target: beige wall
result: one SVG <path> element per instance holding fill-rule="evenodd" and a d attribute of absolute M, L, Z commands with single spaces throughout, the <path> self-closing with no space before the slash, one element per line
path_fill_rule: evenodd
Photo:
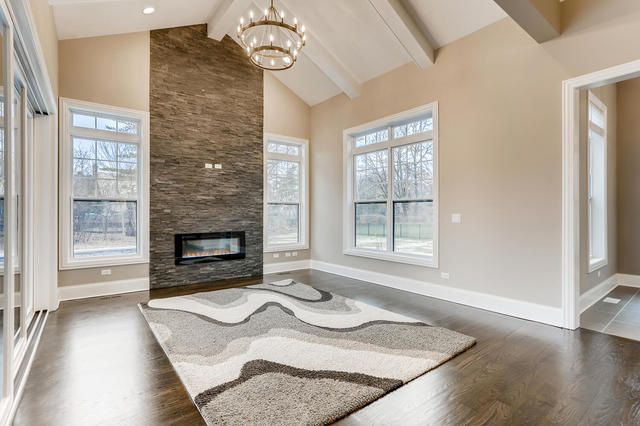
<path fill-rule="evenodd" d="M 640 104 L 640 78 L 637 78 L 618 83 L 618 96 L 617 100 L 618 116 L 618 217 L 618 273 L 640 275 L 640 143 L 640 122 L 639 118 Z"/>
<path fill-rule="evenodd" d="M 352 100 L 340 95 L 312 108 L 311 133 L 312 157 L 312 259 L 543 304 L 559 306 L 560 248 L 560 165 L 561 149 L 559 137 L 561 129 L 560 81 L 567 76 L 554 60 L 509 18 L 438 50 L 437 64 L 424 70 L 408 64 L 364 84 L 361 96 Z M 440 268 L 434 269 L 342 255 L 342 130 L 347 128 L 434 101 L 439 101 Z M 451 224 L 451 213 L 462 213 L 462 224 Z M 450 272 L 450 280 L 440 279 L 440 272 Z"/>
<path fill-rule="evenodd" d="M 46 65 L 55 98 L 58 96 L 58 43 L 56 27 L 53 14 L 53 9 L 49 4 L 48 0 L 30 0 L 29 4 L 35 23 L 37 33 L 43 52 Z"/>
<path fill-rule="evenodd" d="M 59 42 L 60 96 L 69 98 L 146 111 L 149 111 L 149 73 L 150 55 L 149 32 L 140 32 L 127 34 L 79 39 L 63 40 Z"/>
<path fill-rule="evenodd" d="M 565 79 L 640 58 L 640 2 L 618 1 L 602 2 L 586 0 L 564 2 L 562 6 L 564 34 L 553 41 L 537 45 L 512 19 L 507 18 L 440 49 L 434 66 L 421 71 L 411 63 L 365 83 L 360 97 L 352 100 L 340 95 L 313 107 L 311 113 L 312 177 L 312 259 L 556 307 L 561 306 L 561 83 Z M 440 126 L 440 266 L 438 270 L 342 255 L 342 130 L 347 128 L 437 100 L 439 104 Z M 450 216 L 454 212 L 463 214 L 462 225 L 451 224 Z M 440 272 L 450 272 L 450 280 L 440 279 Z"/>
<path fill-rule="evenodd" d="M 580 97 L 580 245 L 580 290 L 581 294 L 591 289 L 618 272 L 617 235 L 617 153 L 618 149 L 617 136 L 617 87 L 615 83 L 607 86 L 591 89 L 594 95 L 607 106 L 607 235 L 608 239 L 607 246 L 608 261 L 607 265 L 591 273 L 588 272 L 589 265 L 588 244 L 589 239 L 588 224 L 588 136 L 587 130 L 588 122 L 588 100 L 587 90 L 581 90 Z"/>
<path fill-rule="evenodd" d="M 307 104 L 269 72 L 264 72 L 264 131 L 267 133 L 272 133 L 310 140 L 310 108 Z M 264 253 L 264 264 L 286 262 L 300 260 L 306 260 L 310 258 L 310 250 L 297 250 L 297 257 L 286 257 L 284 252 L 278 252 L 279 257 L 274 259 L 274 253 Z"/>
<path fill-rule="evenodd" d="M 281 82 L 270 72 L 264 72 L 264 131 L 268 133 L 274 133 L 304 139 L 309 139 L 310 131 L 310 107 L 292 91 Z"/>
<path fill-rule="evenodd" d="M 59 41 L 59 60 L 60 96 L 75 99 L 147 111 L 149 110 L 149 70 L 150 56 L 149 32 L 79 39 L 65 40 Z M 148 264 L 143 264 L 67 270 L 58 271 L 58 286 L 64 286 L 148 277 Z M 104 269 L 112 270 L 110 275 L 101 275 Z"/>

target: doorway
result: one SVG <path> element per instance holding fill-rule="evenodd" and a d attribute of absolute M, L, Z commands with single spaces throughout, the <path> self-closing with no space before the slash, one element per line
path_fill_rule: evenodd
<path fill-rule="evenodd" d="M 631 209 L 628 204 L 634 201 L 628 195 L 629 182 L 634 182 L 627 170 L 640 169 L 640 161 L 636 166 L 628 164 L 633 155 L 634 145 L 640 150 L 640 126 L 636 139 L 629 124 L 631 112 L 627 105 L 632 97 L 640 94 L 640 60 L 575 78 L 563 82 L 563 146 L 562 299 L 564 327 L 575 330 L 579 326 L 631 338 L 640 338 L 640 336 L 622 330 L 640 328 L 627 323 L 640 300 L 637 286 L 640 282 L 640 270 L 635 270 L 635 259 L 630 262 L 634 248 L 627 244 L 633 234 L 629 227 Z M 640 321 L 640 308 L 637 315 Z"/>

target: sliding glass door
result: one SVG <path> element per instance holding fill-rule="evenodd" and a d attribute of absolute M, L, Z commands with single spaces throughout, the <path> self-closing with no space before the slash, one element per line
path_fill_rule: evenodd
<path fill-rule="evenodd" d="M 25 353 L 30 322 L 33 318 L 33 278 L 31 249 L 32 245 L 32 213 L 31 185 L 32 180 L 31 155 L 31 137 L 33 133 L 29 127 L 33 122 L 33 112 L 29 105 L 25 80 L 21 72 L 16 71 L 14 79 L 13 118 L 13 142 L 12 165 L 14 188 L 14 196 L 9 207 L 15 214 L 13 228 L 14 234 L 12 251 L 14 256 L 14 349 L 14 359 L 19 365 Z"/>
<path fill-rule="evenodd" d="M 0 89 L 1 96 L 0 111 L 2 115 L 0 144 L 2 161 L 1 172 L 1 188 L 0 201 L 2 254 L 1 259 L 2 287 L 2 386 L 0 408 L 3 422 L 7 412 L 13 392 L 13 373 L 12 369 L 14 336 L 14 242 L 15 234 L 13 227 L 15 214 L 12 207 L 12 200 L 14 196 L 12 169 L 13 164 L 12 157 L 13 144 L 12 111 L 13 102 L 12 29 L 3 3 L 0 15 L 0 50 L 0 76 L 2 85 Z"/>
<path fill-rule="evenodd" d="M 4 0 L 0 0 L 0 325 L 1 340 L 0 357 L 0 424 L 5 424 L 17 389 L 15 385 L 29 342 L 29 326 L 35 317 L 32 249 L 33 245 L 33 195 L 32 163 L 34 110 L 30 106 L 27 82 L 14 49 L 13 27 Z"/>

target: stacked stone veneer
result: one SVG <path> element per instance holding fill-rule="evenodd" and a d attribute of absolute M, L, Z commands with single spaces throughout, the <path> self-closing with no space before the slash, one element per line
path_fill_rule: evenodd
<path fill-rule="evenodd" d="M 151 31 L 150 122 L 151 189 L 150 194 L 150 288 L 169 287 L 246 276 L 262 274 L 263 255 L 263 72 L 251 65 L 239 46 L 227 36 L 220 42 L 208 38 L 205 24 L 192 26 Z M 201 232 L 236 231 L 246 231 L 247 259 L 192 265 L 174 265 L 174 234 Z M 223 169 L 205 169 L 205 163 L 220 163 Z"/>

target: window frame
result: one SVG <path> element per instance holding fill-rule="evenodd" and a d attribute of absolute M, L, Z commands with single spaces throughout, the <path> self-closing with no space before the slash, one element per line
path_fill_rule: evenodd
<path fill-rule="evenodd" d="M 149 112 L 142 111 L 65 98 L 60 98 L 60 260 L 60 269 L 64 270 L 149 263 L 149 183 L 150 163 L 149 158 Z M 78 259 L 73 257 L 73 163 L 72 128 L 74 136 L 122 142 L 134 142 L 139 145 L 138 154 L 138 170 L 137 183 L 138 187 L 137 208 L 137 252 L 133 254 Z M 72 122 L 74 111 L 83 111 L 104 116 L 113 116 L 138 121 L 140 125 L 140 135 L 136 136 L 129 134 L 96 129 L 74 128 Z"/>
<path fill-rule="evenodd" d="M 309 249 L 309 141 L 305 139 L 293 137 L 272 133 L 264 133 L 263 150 L 263 235 L 263 253 L 269 253 L 296 250 L 304 250 Z M 270 159 L 274 159 L 288 161 L 300 161 L 299 186 L 300 190 L 299 203 L 299 242 L 292 244 L 268 244 L 268 198 L 267 175 L 267 164 Z M 301 154 L 297 157 L 286 154 L 268 152 L 268 146 L 269 142 L 280 142 L 297 145 L 300 149 Z"/>
<path fill-rule="evenodd" d="M 415 265 L 436 269 L 439 267 L 439 178 L 438 149 L 439 145 L 438 128 L 438 101 L 434 102 L 347 129 L 343 130 L 343 254 Z M 433 214 L 433 256 L 394 252 L 392 247 L 394 243 L 393 215 L 394 201 L 393 194 L 393 148 L 423 141 L 433 140 L 433 180 L 432 184 Z M 388 148 L 388 171 L 389 175 L 387 197 L 387 215 L 386 219 L 387 227 L 392 232 L 387 232 L 387 250 L 385 251 L 355 247 L 355 199 L 354 156 L 360 154 Z M 433 130 L 395 139 L 392 136 L 393 126 L 409 121 L 413 118 L 419 118 L 429 113 L 432 113 Z M 387 141 L 356 147 L 356 136 L 366 131 L 379 129 L 389 127 L 389 133 Z"/>
<path fill-rule="evenodd" d="M 588 274 L 596 271 L 608 265 L 608 156 L 608 113 L 606 104 L 599 99 L 592 91 L 588 91 L 587 110 L 587 188 L 587 232 L 588 236 L 587 241 L 588 247 L 587 252 Z M 602 182 L 602 197 L 604 205 L 603 207 L 601 228 L 602 238 L 602 257 L 591 257 L 594 250 L 593 239 L 593 229 L 592 198 L 592 171 L 591 142 L 589 136 L 592 126 L 602 131 L 603 144 L 602 173 L 604 182 Z M 590 106 L 592 103 L 603 112 L 604 128 L 591 121 L 590 114 Z"/>

